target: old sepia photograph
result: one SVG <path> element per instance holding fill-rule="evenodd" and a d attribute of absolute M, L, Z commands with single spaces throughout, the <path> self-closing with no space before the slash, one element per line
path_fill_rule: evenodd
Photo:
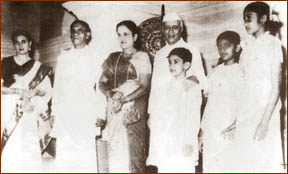
<path fill-rule="evenodd" d="M 1 1 L 1 173 L 205 173 L 287 173 L 287 39 L 287 1 Z"/>

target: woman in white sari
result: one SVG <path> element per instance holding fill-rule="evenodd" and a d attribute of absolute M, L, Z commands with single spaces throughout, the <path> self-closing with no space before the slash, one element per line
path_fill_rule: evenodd
<path fill-rule="evenodd" d="M 17 31 L 12 34 L 12 39 L 17 55 L 2 59 L 1 76 L 1 140 L 2 138 L 1 147 L 1 172 L 39 172 L 43 171 L 42 156 L 41 156 L 51 139 L 48 135 L 51 128 L 50 116 L 48 104 L 51 98 L 51 82 L 47 75 L 48 75 L 49 71 L 37 61 L 33 60 L 29 55 L 32 43 L 29 33 L 22 31 Z"/>

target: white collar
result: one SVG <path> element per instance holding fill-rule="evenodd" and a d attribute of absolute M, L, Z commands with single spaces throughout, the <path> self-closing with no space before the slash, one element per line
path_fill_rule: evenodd
<path fill-rule="evenodd" d="M 73 46 L 71 49 L 71 51 L 74 50 L 72 51 L 79 52 L 85 52 L 85 50 L 87 50 L 89 48 L 88 45 L 86 45 L 82 48 L 81 49 L 77 49 Z"/>
<path fill-rule="evenodd" d="M 177 42 L 172 45 L 169 45 L 166 41 L 166 43 L 165 47 L 169 48 L 170 47 L 174 47 L 181 44 L 186 43 L 183 39 L 182 36 Z"/>
<path fill-rule="evenodd" d="M 253 41 L 257 41 L 258 43 L 258 41 L 262 42 L 264 38 L 265 39 L 269 34 L 270 36 L 270 32 L 266 31 L 265 33 L 256 38 L 257 37 L 252 36 L 249 38 Z"/>

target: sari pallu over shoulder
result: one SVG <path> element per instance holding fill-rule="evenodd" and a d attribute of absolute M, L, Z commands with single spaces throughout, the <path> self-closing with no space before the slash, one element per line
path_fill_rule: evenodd
<path fill-rule="evenodd" d="M 31 101 L 23 101 L 20 96 L 13 95 L 15 104 L 13 110 L 12 115 L 9 116 L 9 120 L 3 131 L 1 139 L 1 152 L 3 151 L 6 144 L 10 137 L 13 136 L 13 132 L 17 127 L 23 115 L 25 115 L 25 112 L 34 112 L 37 116 L 37 122 L 35 123 L 37 126 L 39 137 L 41 137 L 39 141 L 40 142 L 39 147 L 42 153 L 43 154 L 48 145 L 53 138 L 48 135 L 51 128 L 52 123 L 50 121 L 50 108 L 48 105 L 48 101 L 49 103 L 51 98 L 48 93 L 48 96 L 46 95 L 43 100 L 39 97 L 40 98 L 33 102 L 37 105 L 35 105 L 34 111 L 29 110 L 27 111 L 24 106 L 29 105 Z M 43 88 L 43 85 L 40 85 L 52 71 L 52 68 L 42 65 L 37 61 L 32 60 L 24 64 L 18 72 L 9 72 L 14 73 L 19 77 L 9 86 L 12 88 L 27 89 L 31 90 L 36 89 L 40 86 L 40 88 Z M 48 85 L 51 89 L 51 80 Z M 38 100 L 42 100 L 42 102 L 37 102 Z M 50 88 L 45 92 L 49 92 Z M 5 78 L 4 81 L 5 84 Z"/>
<path fill-rule="evenodd" d="M 113 107 L 113 99 L 107 99 L 107 110 L 106 114 L 107 118 L 107 123 L 103 131 L 102 140 L 107 141 L 109 172 L 130 172 L 134 173 L 145 172 L 145 165 L 147 154 L 146 134 L 147 128 L 147 120 L 146 116 L 147 112 L 147 103 L 148 99 L 147 95 L 143 95 L 143 96 L 124 104 L 119 112 L 114 112 Z M 125 96 L 126 96 L 134 92 L 139 86 L 138 81 L 137 66 L 134 65 L 132 60 L 137 57 L 134 57 L 137 53 L 129 57 L 123 58 L 120 52 L 110 54 L 102 66 L 103 70 L 103 74 L 107 80 L 106 84 L 106 89 L 120 92 Z M 122 162 L 118 162 L 120 158 Z"/>

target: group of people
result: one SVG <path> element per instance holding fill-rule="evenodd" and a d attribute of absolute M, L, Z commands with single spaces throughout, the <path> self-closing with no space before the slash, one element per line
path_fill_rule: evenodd
<path fill-rule="evenodd" d="M 203 172 L 283 172 L 280 130 L 280 102 L 279 98 L 281 77 L 280 72 L 283 59 L 280 40 L 269 32 L 274 22 L 270 20 L 270 6 L 263 2 L 252 2 L 245 7 L 243 14 L 245 28 L 251 39 L 241 43 L 239 34 L 233 31 L 226 31 L 220 34 L 216 40 L 219 56 L 219 62 L 206 77 L 199 50 L 187 43 L 181 38 L 184 24 L 182 20 L 176 13 L 166 14 L 163 18 L 163 26 L 162 31 L 167 44 L 158 51 L 152 63 L 148 54 L 140 49 L 139 29 L 133 21 L 125 20 L 117 24 L 116 31 L 122 51 L 111 53 L 105 61 L 101 62 L 94 50 L 89 47 L 92 35 L 89 25 L 81 20 L 76 20 L 70 25 L 71 40 L 74 47 L 61 53 L 56 68 L 54 81 L 49 79 L 51 71 L 30 56 L 32 41 L 29 33 L 22 31 L 13 32 L 12 39 L 17 55 L 2 59 L 1 74 L 1 139 L 1 172 L 97 172 L 98 166 L 95 143 L 95 127 L 103 129 L 101 139 L 108 144 L 103 150 L 107 151 L 108 172 L 144 173 L 148 165 L 156 166 L 159 172 L 186 172 L 193 173 L 198 163 L 199 152 L 203 153 Z M 56 157 L 51 161 L 43 163 L 42 157 L 47 147 L 56 138 Z M 202 114 L 201 108 L 206 97 L 207 103 Z"/>

